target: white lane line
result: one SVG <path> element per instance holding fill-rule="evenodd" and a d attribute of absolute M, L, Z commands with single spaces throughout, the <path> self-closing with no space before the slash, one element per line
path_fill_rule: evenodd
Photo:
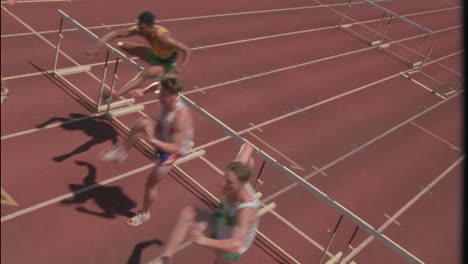
<path fill-rule="evenodd" d="M 377 230 L 382 233 L 386 228 L 405 212 L 425 194 L 446 176 L 450 172 L 465 158 L 462 156 L 446 169 L 442 174 L 437 177 L 427 186 L 407 203 L 401 208 L 388 220 L 381 226 Z M 367 246 L 375 237 L 369 236 L 366 240 L 356 247 L 355 247 L 353 251 L 343 259 L 344 263 L 348 262 L 352 258 Z"/>
<path fill-rule="evenodd" d="M 151 168 L 154 166 L 154 162 L 149 164 L 141 167 L 124 173 L 109 179 L 107 179 L 98 183 L 93 184 L 73 192 L 68 193 L 49 200 L 27 208 L 20 210 L 5 216 L 1 217 L 1 222 L 4 222 L 25 214 L 42 208 L 47 206 L 65 199 L 70 198 L 79 194 L 116 181 L 146 170 Z"/>

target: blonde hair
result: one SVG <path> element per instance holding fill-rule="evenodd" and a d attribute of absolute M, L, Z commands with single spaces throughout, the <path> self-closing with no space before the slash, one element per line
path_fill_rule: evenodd
<path fill-rule="evenodd" d="M 231 171 L 232 172 L 236 175 L 238 180 L 243 183 L 247 182 L 249 180 L 251 173 L 251 171 L 249 167 L 244 164 L 240 162 L 231 162 L 226 168 L 227 171 Z"/>

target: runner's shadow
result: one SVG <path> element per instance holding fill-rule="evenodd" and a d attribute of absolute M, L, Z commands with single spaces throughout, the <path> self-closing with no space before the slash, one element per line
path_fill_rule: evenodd
<path fill-rule="evenodd" d="M 96 168 L 92 165 L 83 161 L 75 161 L 76 165 L 88 167 L 88 175 L 83 180 L 83 184 L 70 184 L 68 188 L 76 195 L 72 198 L 61 202 L 63 204 L 82 204 L 91 199 L 102 209 L 102 212 L 96 212 L 81 206 L 76 207 L 77 211 L 107 218 L 112 219 L 119 215 L 125 216 L 130 218 L 136 215 L 131 210 L 136 207 L 136 203 L 125 195 L 120 187 L 114 186 L 103 186 L 96 182 Z"/>
<path fill-rule="evenodd" d="M 141 259 L 141 254 L 144 249 L 149 246 L 153 244 L 154 244 L 160 247 L 164 245 L 163 244 L 162 241 L 158 240 L 149 240 L 151 241 L 146 241 L 138 243 L 134 248 L 131 255 L 128 260 L 127 264 L 139 264 Z"/>
<path fill-rule="evenodd" d="M 43 123 L 36 126 L 36 128 L 42 128 L 52 123 L 57 122 L 63 122 L 60 126 L 62 128 L 69 131 L 81 130 L 87 135 L 92 138 L 91 139 L 79 146 L 71 152 L 60 155 L 52 158 L 55 162 L 61 162 L 73 156 L 84 152 L 89 150 L 93 146 L 107 141 L 111 141 L 114 145 L 117 141 L 117 132 L 110 124 L 103 120 L 97 117 L 89 118 L 88 116 L 81 114 L 72 113 L 68 115 L 71 118 L 55 117 L 48 120 Z"/>

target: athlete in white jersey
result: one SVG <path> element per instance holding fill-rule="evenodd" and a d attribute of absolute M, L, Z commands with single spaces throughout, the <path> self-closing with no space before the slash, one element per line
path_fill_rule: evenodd
<path fill-rule="evenodd" d="M 241 254 L 245 252 L 254 241 L 259 222 L 257 212 L 261 202 L 255 197 L 255 193 L 248 181 L 253 165 L 253 160 L 251 156 L 253 150 L 250 145 L 244 143 L 235 160 L 228 165 L 225 171 L 225 180 L 223 186 L 223 193 L 220 204 L 214 215 L 214 221 L 209 221 L 205 215 L 204 221 L 197 222 L 197 218 L 204 217 L 196 214 L 194 207 L 186 207 L 180 213 L 179 218 L 162 254 L 160 259 L 160 263 L 170 263 L 173 255 L 180 244 L 188 237 L 195 243 L 212 249 L 216 251 L 216 258 L 214 263 L 219 264 L 230 263 L 241 258 Z M 213 234 L 208 236 L 205 234 Z"/>
<path fill-rule="evenodd" d="M 150 216 L 150 207 L 155 200 L 157 195 L 157 185 L 169 172 L 172 168 L 172 164 L 179 158 L 185 155 L 191 146 L 193 138 L 193 127 L 191 114 L 189 109 L 181 100 L 179 94 L 182 88 L 177 78 L 168 75 L 161 80 L 160 98 L 160 108 L 159 115 L 156 121 L 146 118 L 139 119 L 132 128 L 125 142 L 117 146 L 114 146 L 102 156 L 102 160 L 109 161 L 117 161 L 122 162 L 127 156 L 128 151 L 137 143 L 140 138 L 145 138 L 156 148 L 156 164 L 148 178 L 145 188 L 144 201 L 141 210 L 132 218 L 126 222 L 132 226 L 137 226 L 148 220 Z"/>

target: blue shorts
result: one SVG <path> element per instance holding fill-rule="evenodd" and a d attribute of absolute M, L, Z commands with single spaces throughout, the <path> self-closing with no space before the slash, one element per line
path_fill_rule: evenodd
<path fill-rule="evenodd" d="M 162 165 L 171 165 L 180 158 L 184 157 L 186 155 L 182 154 L 173 154 L 164 152 L 157 150 L 156 151 L 156 157 L 157 165 L 161 166 Z"/>

